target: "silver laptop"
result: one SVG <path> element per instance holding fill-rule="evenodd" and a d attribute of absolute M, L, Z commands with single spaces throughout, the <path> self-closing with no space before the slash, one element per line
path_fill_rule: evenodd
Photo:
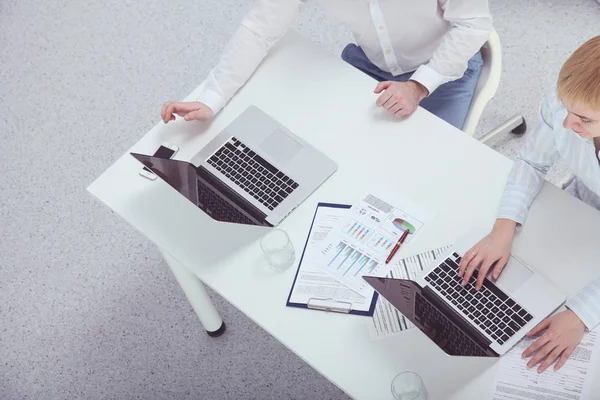
<path fill-rule="evenodd" d="M 565 295 L 544 277 L 527 266 L 513 254 L 509 260 L 498 280 L 493 280 L 489 275 L 485 278 L 483 287 L 477 292 L 474 287 L 477 276 L 477 271 L 464 288 L 461 284 L 462 279 L 458 277 L 458 268 L 462 255 L 483 236 L 480 232 L 471 232 L 421 273 L 414 281 L 390 278 L 364 277 L 367 282 L 449 355 L 496 357 L 505 353 L 531 329 L 561 306 L 566 300 Z"/>
<path fill-rule="evenodd" d="M 255 225 L 276 226 L 328 178 L 337 170 L 336 163 L 256 107 L 251 106 L 205 146 L 190 162 L 162 159 L 152 156 L 130 153 L 137 159 L 217 221 Z"/>

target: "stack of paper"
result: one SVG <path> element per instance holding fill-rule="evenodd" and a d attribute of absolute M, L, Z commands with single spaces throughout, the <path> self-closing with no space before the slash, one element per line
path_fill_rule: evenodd
<path fill-rule="evenodd" d="M 408 230 L 408 235 L 404 241 L 405 245 L 413 241 L 419 236 L 425 225 L 432 220 L 432 214 L 397 194 L 393 195 L 393 205 L 378 194 L 368 192 L 353 206 L 320 203 L 317 209 L 288 301 L 287 306 L 333 310 L 339 309 L 363 315 L 372 315 L 375 309 L 375 297 L 373 288 L 364 281 L 363 276 L 386 276 L 392 268 L 385 261 L 403 233 Z M 311 302 L 324 306 L 311 308 Z M 327 306 L 325 302 L 329 302 L 331 307 Z M 403 253 L 399 250 L 398 257 Z"/>
<path fill-rule="evenodd" d="M 406 229 L 410 231 L 404 243 L 410 243 L 419 235 L 425 224 L 431 220 L 431 214 L 405 199 L 401 199 L 394 195 L 394 206 L 375 194 L 368 193 L 346 213 L 344 217 L 328 235 L 321 249 L 321 257 L 317 262 L 324 272 L 360 295 L 364 297 L 372 296 L 373 290 L 362 277 L 366 275 L 371 276 L 386 276 L 392 267 L 384 262 Z"/>
<path fill-rule="evenodd" d="M 591 386 L 598 357 L 598 333 L 592 331 L 585 334 L 581 342 L 572 353 L 569 359 L 560 370 L 554 371 L 552 366 L 542 373 L 537 372 L 537 366 L 527 370 L 526 361 L 521 358 L 522 352 L 535 340 L 530 338 L 523 339 L 510 351 L 501 357 L 493 392 L 493 400 L 530 400 L 534 399 L 553 400 L 583 400 L 600 398 L 600 393 L 591 394 Z"/>

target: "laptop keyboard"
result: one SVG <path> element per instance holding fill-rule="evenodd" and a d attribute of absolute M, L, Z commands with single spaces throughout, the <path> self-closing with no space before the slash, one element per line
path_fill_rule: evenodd
<path fill-rule="evenodd" d="M 427 275 L 424 279 L 444 297 L 459 309 L 463 316 L 473 322 L 483 330 L 500 345 L 505 343 L 534 317 L 501 290 L 486 277 L 480 290 L 476 291 L 474 285 L 477 278 L 477 269 L 473 274 L 467 285 L 463 287 L 461 283 L 462 279 L 458 276 L 459 264 L 461 259 L 458 253 L 454 253 Z"/>
<path fill-rule="evenodd" d="M 210 216 L 218 221 L 256 225 L 255 223 L 235 207 L 228 202 L 219 195 L 210 187 L 198 179 L 198 198 L 199 202 Z"/>
<path fill-rule="evenodd" d="M 275 208 L 298 187 L 298 184 L 234 137 L 233 137 L 208 159 L 208 164 L 218 170 L 270 210 Z"/>
<path fill-rule="evenodd" d="M 436 336 L 434 339 L 439 346 L 442 341 L 446 340 L 447 342 L 443 349 L 452 355 L 473 356 L 486 356 L 486 352 L 473 340 L 455 325 L 441 312 L 433 306 L 418 293 L 416 293 L 415 304 L 415 315 L 423 321 L 435 321 L 438 325 L 428 328 L 436 330 Z"/>

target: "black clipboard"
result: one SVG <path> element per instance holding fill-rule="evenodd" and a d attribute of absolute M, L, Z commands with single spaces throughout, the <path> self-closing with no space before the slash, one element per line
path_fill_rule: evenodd
<path fill-rule="evenodd" d="M 352 303 L 342 301 L 338 301 L 331 298 L 311 298 L 306 304 L 302 303 L 294 303 L 290 301 L 302 263 L 304 256 L 312 231 L 313 227 L 319 207 L 339 208 L 350 209 L 350 205 L 337 204 L 331 203 L 323 203 L 319 202 L 317 206 L 311 224 L 294 279 L 287 302 L 285 306 L 325 311 L 367 316 L 373 316 L 378 297 L 378 293 L 374 292 L 370 306 L 368 311 L 352 310 Z"/>

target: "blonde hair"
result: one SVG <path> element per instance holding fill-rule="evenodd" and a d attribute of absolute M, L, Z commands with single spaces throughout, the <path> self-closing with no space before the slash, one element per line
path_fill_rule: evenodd
<path fill-rule="evenodd" d="M 569 57 L 562 67 L 558 77 L 557 90 L 558 97 L 563 100 L 592 107 L 596 109 L 600 109 L 600 36 L 596 36 L 583 44 Z"/>

